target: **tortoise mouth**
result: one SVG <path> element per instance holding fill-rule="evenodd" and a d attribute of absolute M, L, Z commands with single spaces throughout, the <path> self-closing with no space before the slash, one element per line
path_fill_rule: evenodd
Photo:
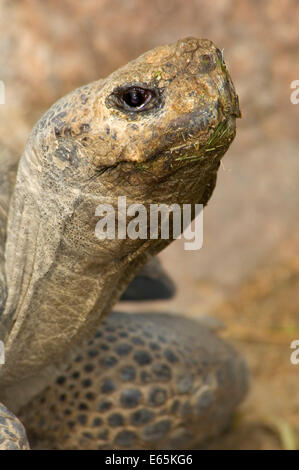
<path fill-rule="evenodd" d="M 206 141 L 203 141 L 200 132 L 193 136 L 189 135 L 189 139 L 181 144 L 163 148 L 148 156 L 145 161 L 140 163 L 140 164 L 152 162 L 161 159 L 165 161 L 168 160 L 173 170 L 176 166 L 181 167 L 180 163 L 194 162 L 217 156 L 221 158 L 223 156 L 233 140 L 236 132 L 236 115 L 232 112 L 217 124 L 213 129 Z"/>
<path fill-rule="evenodd" d="M 194 140 L 185 144 L 170 148 L 169 151 L 172 154 L 178 153 L 178 156 L 174 156 L 174 161 L 196 161 L 214 154 L 224 152 L 234 137 L 235 123 L 235 118 L 233 114 L 229 118 L 225 119 L 218 124 L 206 143 L 203 146 L 199 139 Z"/>
<path fill-rule="evenodd" d="M 144 160 L 138 161 L 133 161 L 124 159 L 112 165 L 97 167 L 97 176 L 101 175 L 106 172 L 114 169 L 124 164 L 129 164 L 135 169 L 149 171 L 152 165 L 158 163 L 164 163 L 160 168 L 161 172 L 160 176 L 164 178 L 168 174 L 173 172 L 184 164 L 203 161 L 208 158 L 221 158 L 225 153 L 234 138 L 236 130 L 235 122 L 236 118 L 235 114 L 231 113 L 228 117 L 218 123 L 206 142 L 202 142 L 200 138 L 200 133 L 190 138 L 180 145 L 175 145 L 171 147 L 164 142 L 164 145 L 158 149 L 145 156 Z"/>

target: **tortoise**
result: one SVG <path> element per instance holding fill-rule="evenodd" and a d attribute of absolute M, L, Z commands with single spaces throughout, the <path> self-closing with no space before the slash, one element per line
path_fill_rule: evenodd
<path fill-rule="evenodd" d="M 55 103 L 33 128 L 21 158 L 12 157 L 6 149 L 1 150 L 0 200 L 0 338 L 5 346 L 5 361 L 0 370 L 0 449 L 27 449 L 28 443 L 24 429 L 17 416 L 23 421 L 34 446 L 62 449 L 184 448 L 201 445 L 227 427 L 235 408 L 245 395 L 247 388 L 247 368 L 241 356 L 202 323 L 171 315 L 152 313 L 135 314 L 110 312 L 119 298 L 144 298 L 139 286 L 150 277 L 144 271 L 123 294 L 140 269 L 172 241 L 173 237 L 100 239 L 95 236 L 96 206 L 108 202 L 116 209 L 119 195 L 149 208 L 150 204 L 191 204 L 193 209 L 198 202 L 205 206 L 213 193 L 220 161 L 236 135 L 236 120 L 240 115 L 238 99 L 220 50 L 208 39 L 184 38 L 173 44 L 155 48 L 103 79 L 78 88 Z M 165 276 L 159 274 L 156 280 L 165 286 Z"/>

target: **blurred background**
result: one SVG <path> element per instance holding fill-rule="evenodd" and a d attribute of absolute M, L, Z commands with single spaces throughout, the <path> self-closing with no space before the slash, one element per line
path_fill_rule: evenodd
<path fill-rule="evenodd" d="M 21 153 L 32 126 L 53 102 L 76 87 L 104 76 L 149 49 L 187 36 L 206 37 L 212 40 L 222 49 L 240 99 L 243 118 L 239 120 L 237 137 L 223 161 L 215 192 L 204 213 L 204 245 L 200 251 L 183 251 L 183 241 L 176 241 L 160 255 L 163 263 L 179 287 L 175 300 L 145 306 L 197 318 L 208 315 L 218 318 L 227 327 L 220 333 L 234 343 L 246 357 L 252 372 L 251 392 L 238 412 L 232 429 L 211 448 L 262 449 L 299 448 L 299 366 L 290 363 L 290 342 L 299 338 L 299 274 L 298 194 L 299 166 L 299 137 L 298 128 L 299 106 L 290 103 L 291 82 L 299 78 L 299 9 L 297 0 L 275 0 L 262 2 L 257 0 L 114 0 L 34 0 L 12 1 L 0 0 L 0 78 L 6 86 L 6 105 L 0 105 L 0 139 L 15 152 Z"/>

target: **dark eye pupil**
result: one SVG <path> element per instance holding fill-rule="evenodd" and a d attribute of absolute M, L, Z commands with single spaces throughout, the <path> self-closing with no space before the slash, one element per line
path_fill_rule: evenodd
<path fill-rule="evenodd" d="M 144 86 L 137 84 L 118 86 L 106 99 L 106 105 L 109 107 L 114 107 L 122 111 L 129 112 L 132 116 L 132 113 L 137 113 L 147 111 L 160 109 L 163 104 L 163 88 L 161 91 L 159 88 Z"/>
<path fill-rule="evenodd" d="M 140 107 L 147 102 L 150 97 L 151 94 L 149 90 L 145 90 L 140 88 L 134 88 L 127 90 L 123 95 L 123 99 L 127 105 L 131 107 L 136 108 Z"/>

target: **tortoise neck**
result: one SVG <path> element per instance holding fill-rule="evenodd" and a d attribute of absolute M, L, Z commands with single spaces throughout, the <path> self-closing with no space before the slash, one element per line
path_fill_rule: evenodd
<path fill-rule="evenodd" d="M 161 247 L 158 240 L 155 249 L 150 249 L 146 240 L 121 258 L 106 244 L 99 243 L 94 234 L 93 221 L 88 227 L 88 220 L 94 218 L 95 209 L 101 200 L 72 188 L 52 187 L 43 184 L 43 179 L 38 177 L 38 168 L 28 162 L 25 156 L 21 161 L 18 172 L 16 186 L 11 200 L 8 224 L 8 232 L 5 255 L 6 261 L 6 272 L 8 295 L 1 323 L 0 339 L 4 338 L 6 361 L 1 370 L 1 384 L 4 388 L 21 380 L 33 377 L 50 364 L 57 363 L 71 349 L 96 330 L 102 318 L 110 312 L 111 308 L 136 272 L 146 262 L 149 254 L 159 251 Z M 74 226 L 78 228 L 79 234 L 74 231 Z"/>

